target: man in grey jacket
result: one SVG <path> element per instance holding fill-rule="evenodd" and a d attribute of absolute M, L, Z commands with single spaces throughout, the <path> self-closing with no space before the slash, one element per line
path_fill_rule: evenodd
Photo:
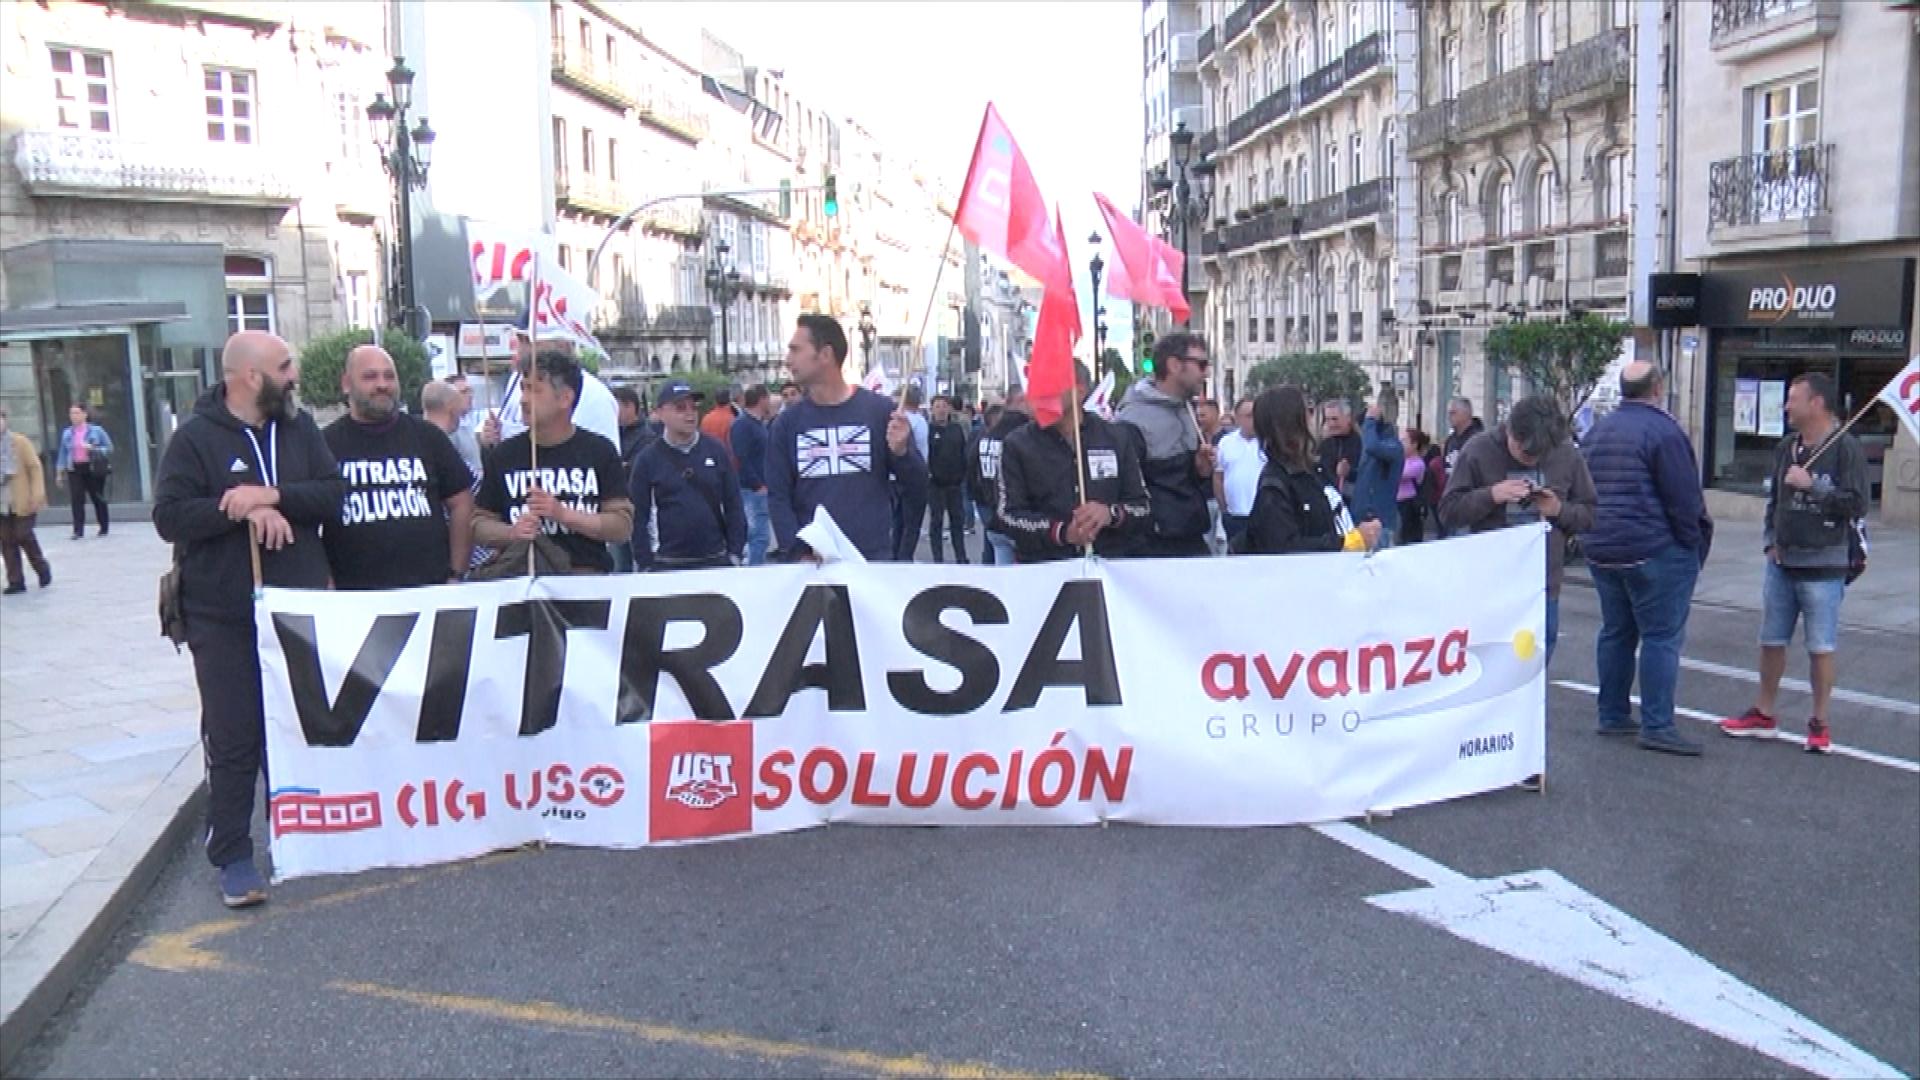
<path fill-rule="evenodd" d="M 1151 505 L 1151 533 L 1137 553 L 1144 556 L 1181 557 L 1209 555 L 1207 535 L 1211 527 L 1211 479 L 1215 465 L 1215 447 L 1202 438 L 1191 402 L 1206 387 L 1211 361 L 1205 341 L 1191 333 L 1177 332 L 1158 339 L 1153 350 L 1154 378 L 1135 383 L 1114 419 L 1134 432 Z"/>
<path fill-rule="evenodd" d="M 1760 684 L 1757 698 L 1745 714 L 1721 721 L 1721 731 L 1730 736 L 1771 738 L 1777 731 L 1773 708 L 1786 664 L 1786 650 L 1797 623 L 1804 621 L 1804 643 L 1809 654 L 1814 713 L 1808 724 L 1805 749 L 1814 753 L 1830 753 L 1829 705 L 1835 683 L 1838 619 L 1850 565 L 1850 535 L 1870 502 L 1865 454 L 1855 437 L 1839 431 L 1837 390 L 1830 376 L 1812 372 L 1794 379 L 1787 392 L 1786 409 L 1793 432 L 1778 445 L 1765 513 L 1764 539 L 1766 556 L 1760 648 Z"/>

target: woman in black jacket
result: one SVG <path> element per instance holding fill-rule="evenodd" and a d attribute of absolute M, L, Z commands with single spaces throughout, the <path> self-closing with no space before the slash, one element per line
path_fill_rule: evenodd
<path fill-rule="evenodd" d="M 1282 554 L 1372 550 L 1380 529 L 1377 520 L 1354 527 L 1346 507 L 1318 465 L 1305 396 L 1297 386 L 1281 386 L 1263 391 L 1254 402 L 1254 430 L 1267 458 L 1244 538 L 1244 554 Z"/>

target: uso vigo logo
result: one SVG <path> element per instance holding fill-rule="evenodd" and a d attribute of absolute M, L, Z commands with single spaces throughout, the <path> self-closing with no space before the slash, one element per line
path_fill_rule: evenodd
<path fill-rule="evenodd" d="M 751 832 L 753 807 L 748 789 L 753 763 L 753 724 L 748 721 L 721 723 L 694 721 L 690 722 L 654 722 L 650 727 L 649 840 L 655 842 L 709 838 Z"/>

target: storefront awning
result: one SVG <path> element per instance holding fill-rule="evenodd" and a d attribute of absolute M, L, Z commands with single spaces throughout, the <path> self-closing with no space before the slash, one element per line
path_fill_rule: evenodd
<path fill-rule="evenodd" d="M 0 340 L 22 337 L 45 337 L 49 331 L 70 331 L 81 333 L 93 329 L 181 321 L 190 317 L 184 302 L 112 302 L 0 310 Z"/>

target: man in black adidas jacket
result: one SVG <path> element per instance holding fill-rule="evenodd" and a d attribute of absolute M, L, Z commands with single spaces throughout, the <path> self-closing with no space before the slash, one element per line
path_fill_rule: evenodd
<path fill-rule="evenodd" d="M 294 395 L 300 369 L 286 342 L 269 333 L 250 331 L 232 335 L 222 352 L 223 382 L 210 388 L 168 443 L 157 478 L 153 520 L 160 537 L 175 545 L 181 567 L 181 598 L 202 706 L 202 731 L 209 785 L 207 856 L 220 870 L 222 896 L 228 907 L 248 907 L 266 899 L 266 883 L 253 861 L 250 834 L 255 778 L 264 771 L 264 710 L 255 629 L 249 531 L 260 537 L 262 583 L 281 587 L 326 588 L 330 571 L 319 528 L 337 520 L 346 489 L 332 454 L 310 415 L 298 409 Z"/>
<path fill-rule="evenodd" d="M 1095 553 L 1108 558 L 1132 555 L 1149 527 L 1151 511 L 1134 440 L 1098 417 L 1082 410 L 1080 403 L 1091 388 L 1090 374 L 1084 364 L 1076 364 L 1078 392 L 1063 393 L 1063 407 L 1080 410 L 1082 459 L 1075 460 L 1070 417 L 1064 413 L 1050 426 L 1037 422 L 1021 427 L 1006 438 L 1002 451 L 998 525 L 1013 538 L 1021 564 L 1072 558 L 1090 543 Z M 1079 501 L 1079 482 L 1084 461 L 1086 502 Z"/>

